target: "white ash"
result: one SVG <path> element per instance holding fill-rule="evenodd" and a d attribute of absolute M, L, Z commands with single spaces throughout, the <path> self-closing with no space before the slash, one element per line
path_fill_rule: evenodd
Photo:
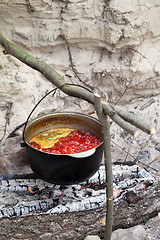
<path fill-rule="evenodd" d="M 105 175 L 105 168 L 103 164 L 97 173 L 86 182 L 79 184 L 67 186 L 62 186 L 51 184 L 39 179 L 21 179 L 1 180 L 0 185 L 0 217 L 11 217 L 22 216 L 30 214 L 46 212 L 47 213 L 57 213 L 70 211 L 77 211 L 82 210 L 91 209 L 104 206 L 106 202 Z M 117 166 L 113 166 L 113 170 L 114 180 L 113 178 L 114 195 L 115 201 L 118 201 L 121 196 L 121 193 L 132 189 L 137 191 L 142 188 L 144 183 L 148 181 L 152 182 L 156 180 L 149 172 L 142 168 L 137 166 L 115 165 Z M 29 193 L 29 190 L 34 191 Z"/>

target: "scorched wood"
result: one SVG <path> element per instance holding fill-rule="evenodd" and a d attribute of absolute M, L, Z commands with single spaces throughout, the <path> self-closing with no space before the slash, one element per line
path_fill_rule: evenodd
<path fill-rule="evenodd" d="M 15 234 L 19 234 L 24 236 L 28 239 L 39 239 L 44 233 L 48 232 L 53 239 L 73 239 L 80 240 L 84 239 L 87 234 L 97 234 L 101 237 L 103 237 L 104 231 L 105 207 L 90 210 L 74 212 L 70 212 L 58 214 L 52 214 L 30 215 L 26 217 L 10 218 L 5 218 L 0 220 L 1 231 L 0 232 L 0 239 L 10 239 L 15 237 Z M 120 228 L 125 228 L 136 225 L 142 223 L 146 220 L 156 215 L 160 210 L 160 191 L 159 182 L 157 182 L 145 189 L 141 189 L 138 193 L 139 200 L 132 203 L 130 200 L 130 202 L 126 201 L 126 195 L 124 194 L 123 198 L 119 201 L 114 201 L 114 230 Z"/>

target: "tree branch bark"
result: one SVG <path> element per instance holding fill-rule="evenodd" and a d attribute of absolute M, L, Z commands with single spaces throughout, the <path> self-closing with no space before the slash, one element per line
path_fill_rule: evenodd
<path fill-rule="evenodd" d="M 110 240 L 111 238 L 113 223 L 113 176 L 112 167 L 111 148 L 110 129 L 110 124 L 108 120 L 108 119 L 103 112 L 100 96 L 98 94 L 94 94 L 94 99 L 96 112 L 99 119 L 102 125 L 102 130 L 104 142 L 104 159 L 105 163 L 106 181 L 106 197 L 107 201 L 106 210 L 106 222 L 105 229 L 104 240 Z"/>
<path fill-rule="evenodd" d="M 94 97 L 93 93 L 87 90 L 77 86 L 70 86 L 72 85 L 66 83 L 63 77 L 58 73 L 50 66 L 44 62 L 39 60 L 26 52 L 14 44 L 10 42 L 6 39 L 0 34 L 0 44 L 5 54 L 10 54 L 18 59 L 22 62 L 41 73 L 51 82 L 56 86 L 60 88 L 63 92 L 70 96 L 82 99 L 92 104 L 94 104 Z M 137 119 L 133 114 L 131 118 L 130 114 L 119 109 L 106 102 L 102 101 L 102 104 L 104 112 L 107 115 L 117 124 L 126 131 L 132 135 L 136 135 L 137 131 L 136 127 L 149 134 L 152 134 L 153 130 L 149 125 L 145 124 L 145 129 L 144 126 L 144 122 Z"/>

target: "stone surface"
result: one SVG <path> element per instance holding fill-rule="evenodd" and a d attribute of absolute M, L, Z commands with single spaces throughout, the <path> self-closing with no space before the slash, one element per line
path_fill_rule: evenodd
<path fill-rule="evenodd" d="M 112 235 L 111 240 L 120 240 L 118 239 L 126 240 L 130 239 L 135 240 L 147 240 L 147 235 L 145 229 L 141 226 L 140 225 L 127 229 L 119 229 L 113 232 Z"/>
<path fill-rule="evenodd" d="M 42 240 L 53 240 L 53 234 L 49 233 L 45 233 L 41 235 L 39 239 Z"/>
<path fill-rule="evenodd" d="M 100 237 L 95 235 L 90 235 L 84 238 L 86 239 L 83 240 L 100 240 Z"/>
<path fill-rule="evenodd" d="M 0 162 L 1 176 L 11 176 L 15 175 L 31 173 L 31 171 L 28 158 L 27 159 L 27 155 L 25 151 L 25 148 L 21 148 L 20 142 L 21 144 L 21 138 L 17 136 L 17 137 L 7 139 L 2 143 L 0 145 Z"/>
<path fill-rule="evenodd" d="M 148 240 L 159 239 L 160 239 L 160 214 L 159 212 L 158 216 L 155 217 L 150 219 L 151 220 L 147 221 L 143 227 L 145 228 L 147 234 Z"/>

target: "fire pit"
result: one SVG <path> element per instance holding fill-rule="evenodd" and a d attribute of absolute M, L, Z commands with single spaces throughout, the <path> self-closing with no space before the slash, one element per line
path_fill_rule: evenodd
<path fill-rule="evenodd" d="M 79 184 L 68 186 L 56 185 L 48 183 L 42 180 L 38 179 L 33 175 L 12 176 L 12 179 L 2 179 L 0 185 L 0 197 L 1 201 L 0 212 L 0 217 L 11 217 L 22 216 L 30 214 L 46 212 L 47 213 L 57 213 L 87 210 L 99 207 L 105 206 L 106 202 L 105 177 L 105 170 L 104 165 L 101 165 L 99 171 L 87 181 Z M 137 195 L 140 190 L 150 187 L 155 181 L 155 179 L 151 174 L 140 167 L 135 166 L 125 166 L 113 166 L 114 176 L 114 195 L 115 201 L 119 201 L 125 196 L 126 201 L 131 201 L 127 196 L 128 192 L 132 193 L 134 191 Z"/>
<path fill-rule="evenodd" d="M 37 178 L 31 170 L 25 153 L 25 149 L 20 147 L 20 137 L 14 137 L 7 140 L 2 144 L 0 153 L 1 163 L 0 196 L 0 211 L 1 225 L 6 232 L 11 231 L 12 233 L 10 236 L 14 235 L 11 223 L 15 226 L 17 234 L 26 232 L 28 239 L 34 239 L 36 231 L 44 232 L 44 227 L 46 232 L 48 232 L 48 225 L 54 236 L 58 234 L 59 239 L 66 239 L 69 235 L 68 239 L 83 239 L 88 233 L 97 234 L 103 237 L 103 228 L 105 221 L 106 210 L 105 193 L 105 180 L 104 165 L 102 163 L 98 172 L 86 181 L 68 186 L 64 185 L 57 185 L 49 183 Z M 127 162 L 118 165 L 113 163 L 114 185 L 114 225 L 113 229 L 129 227 L 140 223 L 154 216 L 160 210 L 159 195 L 159 184 L 153 175 L 143 168 L 133 164 L 128 167 Z M 24 223 L 25 228 L 23 232 L 21 227 Z M 75 231 L 68 232 L 69 227 Z M 57 233 L 57 225 L 61 227 Z M 4 226 L 10 226 L 10 231 L 9 229 Z M 37 223 L 37 227 L 33 223 Z M 40 237 L 39 233 L 36 237 Z"/>

